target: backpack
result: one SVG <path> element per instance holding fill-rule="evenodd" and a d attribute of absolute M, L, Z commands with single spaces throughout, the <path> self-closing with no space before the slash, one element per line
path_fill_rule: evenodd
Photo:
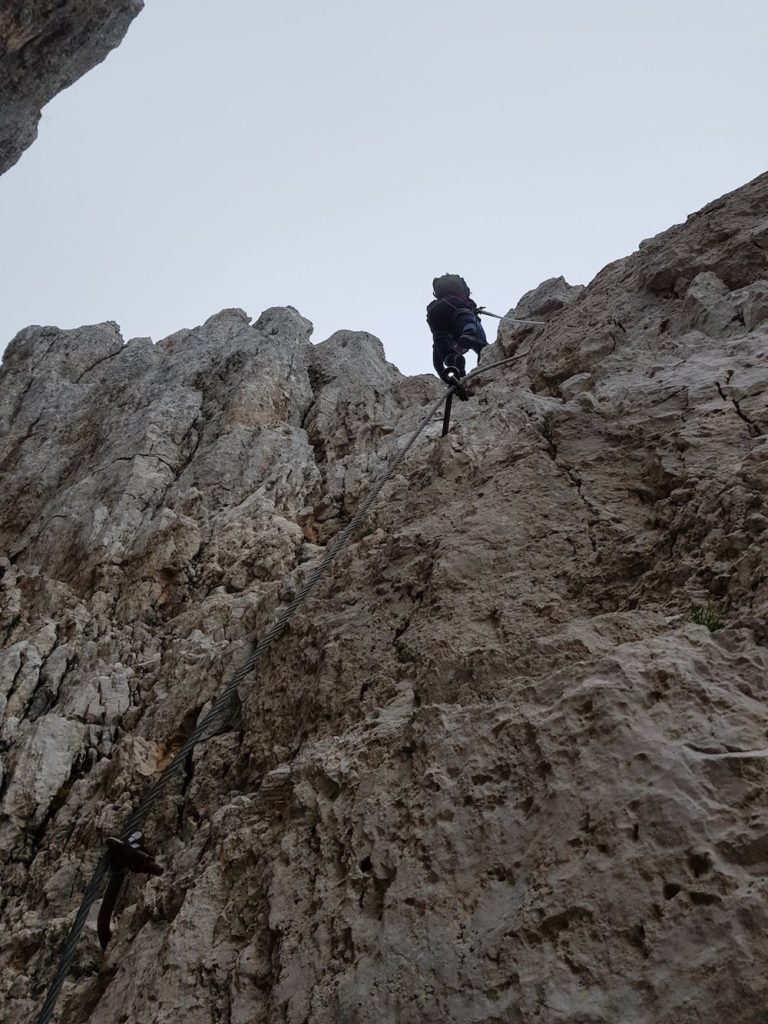
<path fill-rule="evenodd" d="M 445 274 L 440 277 L 433 278 L 433 294 L 437 299 L 450 295 L 457 295 L 468 299 L 470 295 L 470 290 L 466 282 L 461 276 L 453 274 Z"/>

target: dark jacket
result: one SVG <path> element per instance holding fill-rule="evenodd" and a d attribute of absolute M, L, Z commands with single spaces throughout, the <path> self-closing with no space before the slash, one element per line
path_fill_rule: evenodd
<path fill-rule="evenodd" d="M 445 365 L 459 365 L 463 372 L 463 358 L 457 359 L 470 349 L 479 354 L 488 343 L 477 312 L 477 304 L 470 298 L 458 295 L 448 295 L 432 301 L 427 307 L 427 321 L 433 336 L 433 366 L 441 379 L 446 380 L 444 373 Z"/>

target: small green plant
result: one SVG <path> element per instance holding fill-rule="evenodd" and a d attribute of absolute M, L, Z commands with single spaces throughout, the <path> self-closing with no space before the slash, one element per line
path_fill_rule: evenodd
<path fill-rule="evenodd" d="M 690 618 L 693 623 L 706 626 L 710 632 L 714 632 L 720 629 L 725 625 L 724 616 L 727 611 L 727 602 L 714 601 L 710 599 L 703 605 L 692 603 L 690 609 Z"/>

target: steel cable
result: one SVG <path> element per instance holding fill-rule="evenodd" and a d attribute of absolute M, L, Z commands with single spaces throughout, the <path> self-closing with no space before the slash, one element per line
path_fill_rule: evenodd
<path fill-rule="evenodd" d="M 139 804 L 123 825 L 117 837 L 124 841 L 144 822 L 152 807 L 162 795 L 171 780 L 181 769 L 192 750 L 212 731 L 212 727 L 223 719 L 231 707 L 233 697 L 239 685 L 252 671 L 328 573 L 334 561 L 350 541 L 382 490 L 431 421 L 440 406 L 456 389 L 452 384 L 430 407 L 403 448 L 396 453 L 382 475 L 347 524 L 332 540 L 319 564 L 309 575 L 293 599 L 261 637 L 251 653 L 229 679 L 205 715 L 160 775 L 145 791 Z M 80 907 L 61 950 L 57 969 L 35 1024 L 49 1024 L 58 998 L 71 966 L 79 940 L 92 906 L 100 896 L 102 884 L 109 871 L 109 860 L 106 853 L 98 863 L 84 893 Z M 523 352 L 503 360 L 477 367 L 461 380 L 463 384 L 482 374 L 516 361 L 529 353 Z"/>

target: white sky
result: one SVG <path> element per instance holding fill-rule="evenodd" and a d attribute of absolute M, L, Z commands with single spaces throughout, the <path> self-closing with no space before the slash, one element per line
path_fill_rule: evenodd
<path fill-rule="evenodd" d="M 424 315 L 433 276 L 448 271 L 465 275 L 477 300 L 500 314 L 543 278 L 563 273 L 571 283 L 586 283 L 607 262 L 768 168 L 766 111 L 768 4 L 763 0 L 470 0 L 149 0 L 119 49 L 46 107 L 38 141 L 0 181 L 0 349 L 27 323 L 73 326 L 116 319 L 126 336 L 159 337 L 199 323 L 225 306 L 241 306 L 254 316 L 270 305 L 292 304 L 314 322 L 316 342 L 340 328 L 369 330 L 382 338 L 389 358 L 409 373 L 430 370 L 430 345 Z"/>

